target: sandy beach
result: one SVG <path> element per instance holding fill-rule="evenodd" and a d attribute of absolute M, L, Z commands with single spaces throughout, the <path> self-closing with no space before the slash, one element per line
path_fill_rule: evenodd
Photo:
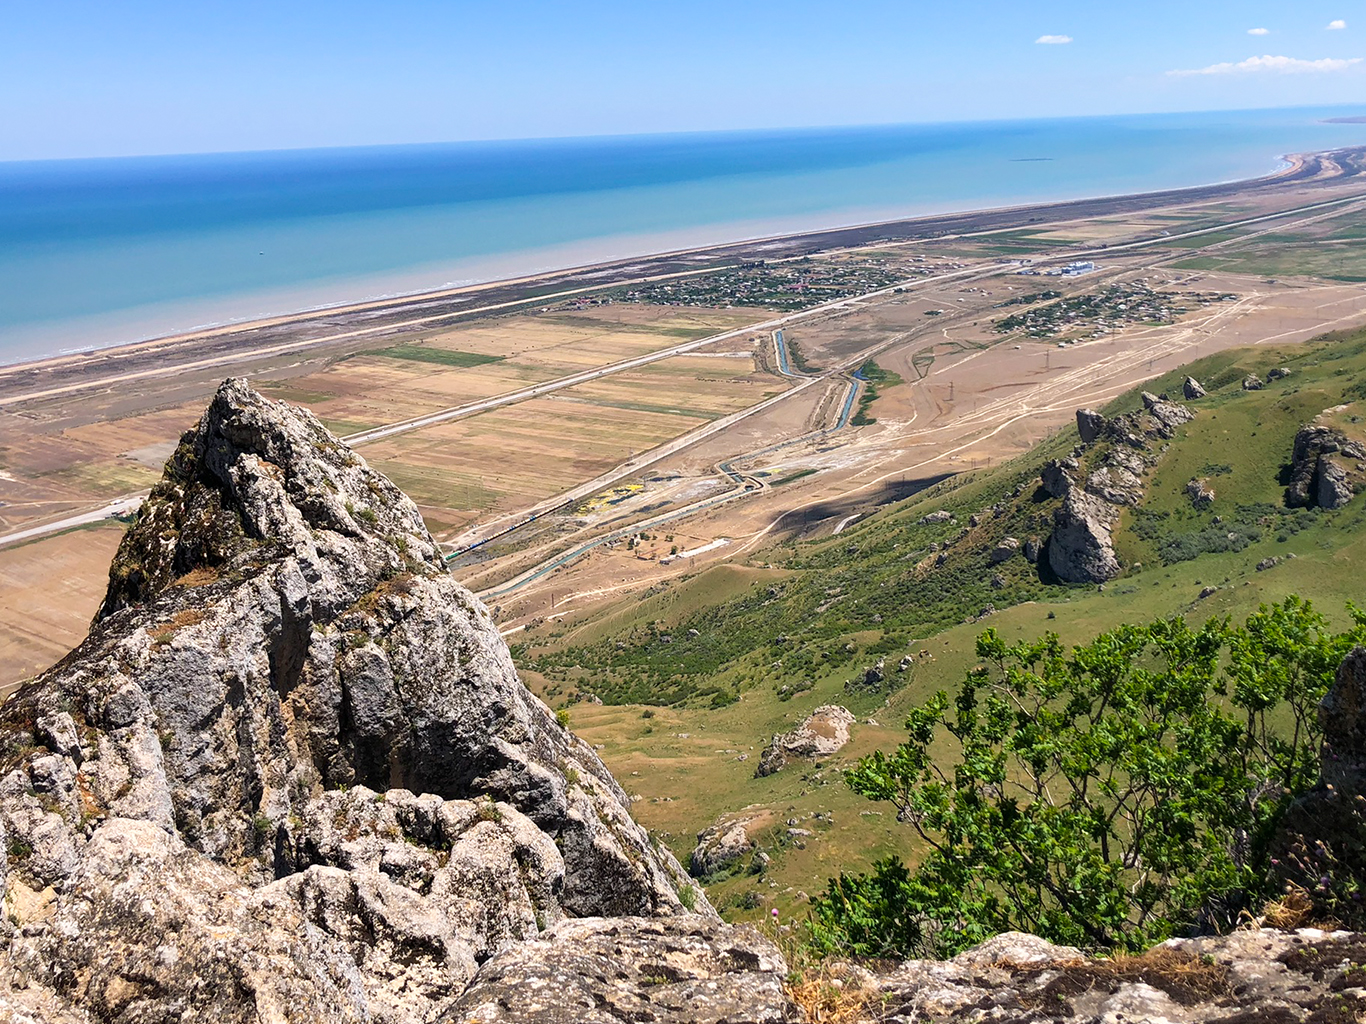
<path fill-rule="evenodd" d="M 1172 205 L 1269 192 L 1293 185 L 1330 184 L 1358 171 L 1366 158 L 1366 147 L 1286 156 L 1287 167 L 1261 178 L 1162 191 L 949 214 L 755 238 L 718 245 L 678 250 L 455 288 L 333 306 L 170 335 L 144 341 L 0 366 L 0 407 L 138 379 L 170 368 L 191 369 L 229 365 L 256 356 L 283 353 L 433 324 L 494 315 L 539 301 L 764 259 L 773 260 L 880 242 L 900 242 L 1131 213 Z"/>

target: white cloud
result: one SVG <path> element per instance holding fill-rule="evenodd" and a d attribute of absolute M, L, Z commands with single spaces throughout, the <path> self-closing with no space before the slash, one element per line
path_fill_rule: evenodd
<path fill-rule="evenodd" d="M 1347 26 L 1346 21 L 1342 19 L 1335 19 L 1326 26 L 1326 30 L 1344 30 Z"/>
<path fill-rule="evenodd" d="M 1263 27 L 1258 27 L 1247 30 L 1247 34 L 1257 36 L 1264 36 L 1269 34 L 1269 30 Z"/>
<path fill-rule="evenodd" d="M 1340 71 L 1361 63 L 1364 58 L 1325 58 L 1317 60 L 1307 60 L 1283 56 L 1265 55 L 1252 57 L 1236 63 L 1220 63 L 1197 69 L 1168 71 L 1171 76 L 1217 75 L 1268 72 L 1286 74 L 1293 73 L 1326 72 Z"/>
<path fill-rule="evenodd" d="M 1067 35 L 1045 34 L 1036 39 L 1036 44 L 1055 45 L 1061 45 L 1073 42 L 1073 38 Z"/>

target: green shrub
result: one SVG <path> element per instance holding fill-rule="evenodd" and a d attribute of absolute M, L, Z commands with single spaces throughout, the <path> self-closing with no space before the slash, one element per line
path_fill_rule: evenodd
<path fill-rule="evenodd" d="M 851 787 L 866 797 L 892 803 L 923 843 L 924 858 L 912 872 L 896 857 L 879 862 L 870 874 L 836 878 L 814 902 L 809 924 L 818 946 L 866 955 L 952 954 L 1000 931 L 1021 930 L 1083 947 L 1140 949 L 1189 928 L 1227 929 L 1268 896 L 1270 845 L 1276 825 L 1295 796 L 1314 786 L 1318 773 L 1317 707 L 1345 653 L 1366 637 L 1366 614 L 1351 609 L 1357 625 L 1336 635 L 1309 605 L 1294 597 L 1252 615 L 1242 628 L 1217 619 L 1194 631 L 1179 618 L 1117 628 L 1067 652 L 1056 635 L 1009 645 L 992 629 L 978 637 L 977 654 L 985 663 L 969 672 L 953 698 L 942 691 L 908 716 L 909 739 L 891 753 L 875 752 L 846 774 Z"/>

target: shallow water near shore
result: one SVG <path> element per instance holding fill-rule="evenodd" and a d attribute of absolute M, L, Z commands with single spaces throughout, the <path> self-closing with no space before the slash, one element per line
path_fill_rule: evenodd
<path fill-rule="evenodd" d="M 1328 124 L 1324 118 L 1360 113 L 1355 107 L 1284 110 L 407 146 L 164 157 L 0 163 L 0 362 L 12 362 L 314 307 L 442 288 L 693 246 L 922 214 L 1163 189 L 1253 177 L 1275 171 L 1284 155 L 1366 143 L 1366 124 Z"/>

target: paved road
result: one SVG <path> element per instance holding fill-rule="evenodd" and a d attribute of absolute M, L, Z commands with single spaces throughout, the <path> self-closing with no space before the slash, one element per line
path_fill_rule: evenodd
<path fill-rule="evenodd" d="M 56 522 L 40 525 L 5 535 L 0 538 L 0 546 L 19 543 L 52 533 L 87 525 L 118 516 L 130 514 L 138 508 L 145 495 L 137 495 L 120 498 L 96 509 L 68 517 Z"/>

